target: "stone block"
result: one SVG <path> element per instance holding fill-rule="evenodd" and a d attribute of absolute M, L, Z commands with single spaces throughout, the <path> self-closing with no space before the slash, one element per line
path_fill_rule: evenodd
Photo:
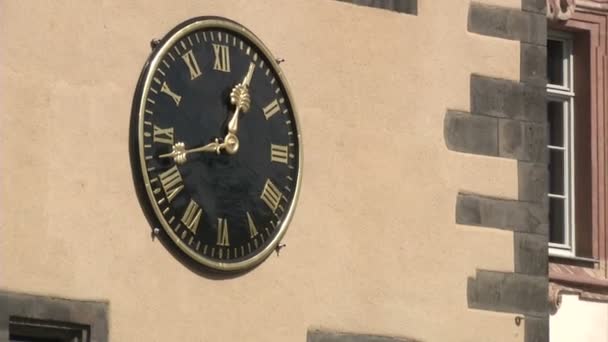
<path fill-rule="evenodd" d="M 547 125 L 529 122 L 525 122 L 513 120 L 499 119 L 499 157 L 511 158 L 523 161 L 528 161 L 546 163 L 548 153 L 546 148 L 547 138 Z"/>
<path fill-rule="evenodd" d="M 532 121 L 540 123 L 547 123 L 546 92 L 546 83 L 542 83 L 542 86 L 527 84 L 529 83 L 524 83 L 524 88 L 523 92 L 524 100 L 524 111 L 520 118 L 518 119 L 526 121 Z M 540 84 L 540 81 L 536 82 Z"/>
<path fill-rule="evenodd" d="M 468 194 L 460 193 L 457 198 L 456 209 L 456 223 L 461 224 L 487 227 L 539 234 L 547 234 L 548 230 L 548 215 L 546 207 L 541 204 L 485 197 L 473 194 Z"/>
<path fill-rule="evenodd" d="M 522 10 L 542 14 L 544 15 L 547 11 L 546 6 L 546 0 L 522 0 Z"/>
<path fill-rule="evenodd" d="M 450 150 L 469 153 L 494 156 L 498 156 L 498 134 L 497 136 L 498 123 L 497 119 L 488 117 L 476 116 L 466 113 L 449 110 L 446 114 L 444 121 L 444 135 L 447 146 Z"/>
<path fill-rule="evenodd" d="M 547 82 L 546 74 L 547 52 L 545 46 L 537 45 L 526 43 L 521 43 L 520 56 L 521 65 L 520 78 L 523 82 L 540 87 L 544 89 Z M 544 96 L 542 96 L 543 100 L 544 102 Z"/>
<path fill-rule="evenodd" d="M 548 282 L 547 277 L 540 277 L 516 273 L 507 273 L 491 271 L 478 270 L 475 278 L 468 278 L 467 291 L 468 306 L 471 308 L 501 312 L 516 313 L 538 317 L 543 317 L 547 315 L 548 309 Z"/>
<path fill-rule="evenodd" d="M 525 318 L 525 342 L 549 342 L 549 320 L 548 316 L 539 318 L 529 316 Z"/>
<path fill-rule="evenodd" d="M 546 113 L 544 105 L 546 93 L 546 89 L 540 87 L 514 81 L 494 78 L 473 74 L 470 81 L 471 95 L 471 112 L 474 114 L 480 114 L 504 118 L 508 118 L 529 121 L 542 122 L 546 121 Z"/>
<path fill-rule="evenodd" d="M 483 4 L 474 2 L 470 5 L 468 21 L 468 31 L 479 34 L 501 38 L 520 41 L 540 45 L 546 45 L 546 39 L 547 35 L 546 26 L 546 18 L 544 14 L 524 11 L 515 9 Z"/>
<path fill-rule="evenodd" d="M 525 233 L 517 232 L 514 235 L 515 272 L 539 276 L 547 276 L 548 268 L 548 239 L 546 235 L 529 234 Z"/>
<path fill-rule="evenodd" d="M 547 200 L 548 186 L 548 180 L 549 174 L 547 165 L 542 163 L 537 163 L 521 162 L 518 163 L 518 184 L 519 200 L 536 202 L 541 203 L 545 203 Z"/>

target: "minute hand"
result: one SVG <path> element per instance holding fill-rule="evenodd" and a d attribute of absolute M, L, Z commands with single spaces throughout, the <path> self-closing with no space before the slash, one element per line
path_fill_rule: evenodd
<path fill-rule="evenodd" d="M 238 130 L 238 121 L 240 112 L 246 113 L 249 110 L 251 101 L 249 91 L 249 85 L 251 81 L 255 67 L 255 63 L 250 63 L 248 71 L 242 83 L 236 85 L 231 92 L 230 96 L 231 104 L 235 105 L 235 110 L 228 124 L 228 134 L 236 134 Z"/>

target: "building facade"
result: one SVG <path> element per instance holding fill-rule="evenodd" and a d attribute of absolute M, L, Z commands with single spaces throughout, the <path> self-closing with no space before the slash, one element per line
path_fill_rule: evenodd
<path fill-rule="evenodd" d="M 179 0 L 171 2 L 125 1 L 5 1 L 0 4 L 0 110 L 1 196 L 0 239 L 0 340 L 49 336 L 94 341 L 549 341 L 549 322 L 572 322 L 565 316 L 586 313 L 601 321 L 601 308 L 584 306 L 583 293 L 600 296 L 606 276 L 605 168 L 594 170 L 605 162 L 606 47 L 605 1 L 590 1 L 572 13 L 543 0 L 453 0 L 363 1 L 306 0 L 204 1 Z M 246 274 L 219 275 L 191 265 L 158 238 L 144 213 L 134 185 L 129 153 L 131 108 L 140 71 L 151 52 L 150 44 L 184 20 L 203 15 L 223 16 L 250 28 L 282 62 L 280 66 L 290 84 L 298 110 L 303 150 L 303 175 L 300 195 L 281 249 Z M 553 188 L 555 159 L 548 150 L 567 151 L 567 144 L 552 144 L 547 113 L 557 102 L 572 107 L 574 93 L 548 84 L 548 44 L 575 47 L 571 31 L 584 31 L 593 51 L 589 97 L 595 101 L 586 133 L 598 131 L 581 151 L 592 151 L 596 157 L 586 168 L 594 181 L 579 180 L 581 189 L 597 189 L 591 209 Z M 589 233 L 567 226 L 567 210 L 550 209 L 561 200 L 594 223 Z M 571 279 L 561 270 L 594 271 L 593 291 Z M 593 15 L 599 21 L 583 29 L 571 19 Z M 551 335 L 566 337 L 567 333 L 551 326 Z M 557 89 L 556 100 L 547 104 L 547 94 Z M 562 297 L 562 308 L 555 312 L 554 298 Z M 568 262 L 587 263 L 574 269 Z M 563 182 L 578 182 L 561 174 Z"/>

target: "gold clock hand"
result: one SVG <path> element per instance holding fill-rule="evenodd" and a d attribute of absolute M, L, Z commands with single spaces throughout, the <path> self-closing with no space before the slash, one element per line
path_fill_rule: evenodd
<path fill-rule="evenodd" d="M 220 144 L 219 141 L 216 137 L 215 141 L 203 146 L 187 150 L 183 142 L 179 142 L 174 145 L 171 153 L 164 154 L 157 156 L 160 158 L 173 158 L 176 163 L 181 165 L 187 161 L 187 155 L 191 153 L 202 152 L 215 152 L 219 155 L 221 148 L 225 148 L 228 144 L 225 142 Z M 238 139 L 236 143 L 238 146 Z"/>
<path fill-rule="evenodd" d="M 233 89 L 230 96 L 232 105 L 233 103 L 236 107 L 231 119 L 228 124 L 228 132 L 221 144 L 217 138 L 213 142 L 208 144 L 194 149 L 186 150 L 184 142 L 179 142 L 174 145 L 170 153 L 159 155 L 159 158 L 173 158 L 177 164 L 184 164 L 187 160 L 187 155 L 191 153 L 200 152 L 215 152 L 219 154 L 223 148 L 227 153 L 232 154 L 237 153 L 239 146 L 239 141 L 236 135 L 238 128 L 238 119 L 240 111 L 246 113 L 250 107 L 249 85 L 255 69 L 255 64 L 251 62 L 248 71 L 242 83 L 236 85 Z"/>
<path fill-rule="evenodd" d="M 228 133 L 225 138 L 226 143 L 234 137 L 235 139 L 238 129 L 238 121 L 240 112 L 246 113 L 249 110 L 251 101 L 249 91 L 249 85 L 251 81 L 255 67 L 255 63 L 250 63 L 248 71 L 242 82 L 234 87 L 230 95 L 231 104 L 235 105 L 235 110 L 228 124 Z M 235 153 L 238 149 L 238 144 L 236 150 L 226 149 L 227 152 L 231 154 Z"/>

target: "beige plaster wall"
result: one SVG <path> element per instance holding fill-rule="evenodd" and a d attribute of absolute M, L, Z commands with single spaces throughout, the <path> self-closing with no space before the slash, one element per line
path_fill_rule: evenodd
<path fill-rule="evenodd" d="M 512 315 L 467 309 L 466 280 L 478 268 L 508 271 L 513 269 L 513 240 L 510 232 L 454 225 L 455 196 L 460 189 L 515 199 L 518 185 L 515 161 L 448 152 L 443 137 L 443 120 L 446 109 L 469 109 L 469 77 L 472 72 L 515 79 L 519 76 L 519 43 L 475 35 L 466 31 L 469 0 L 419 0 L 419 16 L 411 16 L 324 0 L 25 1 L 0 1 L 0 288 L 15 291 L 110 302 L 110 335 L 112 341 L 302 341 L 309 327 L 415 337 L 427 341 L 523 341 L 523 327 L 516 327 Z M 132 95 L 152 38 L 160 37 L 179 22 L 190 17 L 210 14 L 230 17 L 251 29 L 278 55 L 288 60 L 282 65 L 292 86 L 299 111 L 304 143 L 304 181 L 297 212 L 284 241 L 289 247 L 246 275 L 231 280 L 212 280 L 193 273 L 176 261 L 161 244 L 150 240 L 150 229 L 139 206 L 132 183 L 127 144 Z M 485 0 L 489 3 L 517 7 L 520 0 Z"/>
<path fill-rule="evenodd" d="M 580 300 L 577 295 L 569 295 L 563 294 L 560 307 L 555 315 L 550 316 L 550 341 L 555 342 L 568 342 L 572 341 L 583 342 L 608 342 L 608 304 L 605 303 Z"/>

